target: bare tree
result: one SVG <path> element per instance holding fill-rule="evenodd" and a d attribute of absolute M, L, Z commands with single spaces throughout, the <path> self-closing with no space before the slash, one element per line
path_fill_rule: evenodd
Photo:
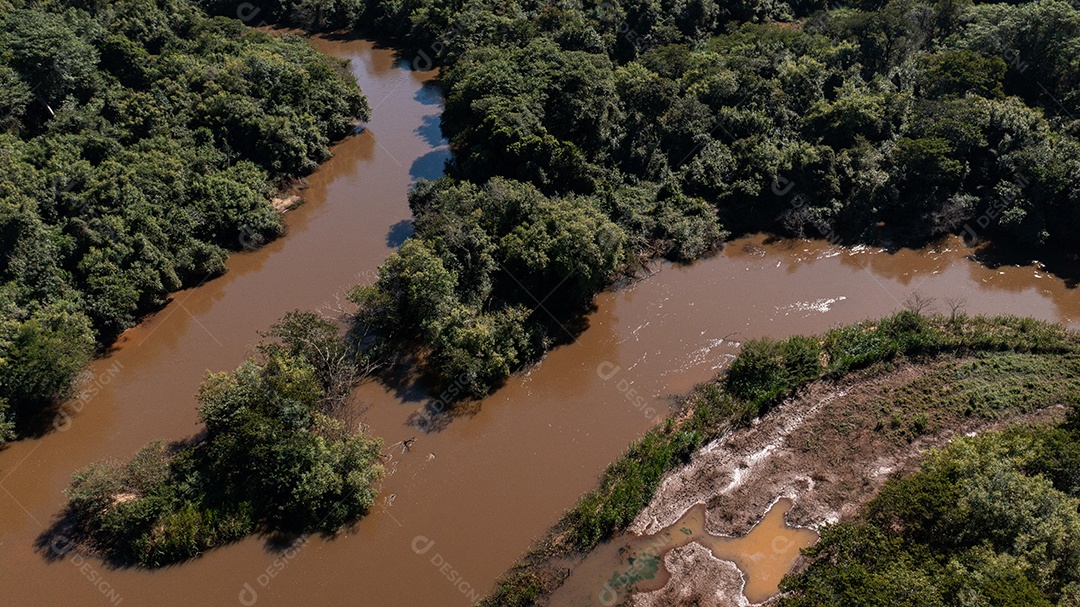
<path fill-rule="evenodd" d="M 356 343 L 342 338 L 340 324 L 315 313 L 294 311 L 289 313 L 267 331 L 260 333 L 265 338 L 271 338 L 278 341 L 262 343 L 258 348 L 266 356 L 282 350 L 305 359 L 313 366 L 324 388 L 323 405 L 327 414 L 336 416 L 342 413 L 348 400 L 348 396 L 354 386 L 380 368 L 386 361 L 376 356 L 370 356 L 360 350 Z"/>
<path fill-rule="evenodd" d="M 945 297 L 944 300 L 949 307 L 950 311 L 950 320 L 956 320 L 957 317 L 963 314 L 967 303 L 966 298 L 960 297 Z"/>
<path fill-rule="evenodd" d="M 922 316 L 924 312 L 928 312 L 932 310 L 935 304 L 935 298 L 924 296 L 920 291 L 914 291 L 905 299 L 902 305 L 907 310 Z"/>

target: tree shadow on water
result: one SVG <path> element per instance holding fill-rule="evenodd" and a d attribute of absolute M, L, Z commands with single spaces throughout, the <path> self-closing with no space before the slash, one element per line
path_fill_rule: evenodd
<path fill-rule="evenodd" d="M 442 432 L 448 428 L 455 420 L 474 416 L 479 412 L 483 399 L 468 398 L 456 399 L 446 399 L 438 397 L 425 404 L 423 408 L 410 414 L 404 424 L 413 427 L 426 434 Z"/>
<path fill-rule="evenodd" d="M 990 242 L 976 249 L 974 257 L 980 263 L 992 269 L 996 269 L 1005 266 L 1028 266 L 1038 263 L 1046 271 L 1062 280 L 1067 288 L 1074 289 L 1080 284 L 1080 256 L 1072 252 L 1059 249 L 1045 248 L 1037 253 L 1037 263 L 1031 250 L 1018 245 Z"/>
<path fill-rule="evenodd" d="M 437 80 L 427 80 L 417 90 L 414 96 L 415 100 L 424 105 L 440 105 L 444 102 L 442 84 Z M 430 116 L 438 123 L 439 119 L 437 115 Z"/>
<path fill-rule="evenodd" d="M 15 435 L 18 439 L 39 439 L 56 430 L 66 429 L 71 420 L 72 414 L 64 408 L 63 401 L 58 400 L 44 402 L 15 404 L 12 408 L 15 425 L 14 429 Z"/>
<path fill-rule="evenodd" d="M 401 246 L 407 238 L 413 235 L 414 231 L 413 221 L 409 220 L 402 220 L 390 226 L 386 238 L 386 243 L 388 247 L 397 248 Z"/>
<path fill-rule="evenodd" d="M 409 173 L 413 180 L 426 179 L 437 179 L 443 175 L 446 171 L 446 164 L 449 159 L 449 151 L 446 149 L 439 149 L 427 153 L 416 158 L 410 167 Z"/>
<path fill-rule="evenodd" d="M 78 548 L 86 543 L 88 538 L 77 529 L 73 515 L 66 509 L 57 516 L 51 525 L 39 534 L 34 543 L 35 550 L 46 562 L 53 563 L 66 559 L 71 552 L 79 553 Z"/>
<path fill-rule="evenodd" d="M 127 556 L 115 547 L 95 545 L 92 537 L 79 527 L 74 513 L 69 506 L 56 515 L 51 525 L 41 532 L 35 540 L 34 545 L 35 552 L 48 563 L 56 563 L 70 559 L 74 564 L 81 566 L 83 560 L 95 559 L 105 568 L 113 570 L 136 569 L 152 569 L 139 563 L 134 559 Z M 185 561 L 181 561 L 151 568 L 156 570 L 178 565 Z"/>
<path fill-rule="evenodd" d="M 421 119 L 421 125 L 413 131 L 420 136 L 429 146 L 439 148 L 448 145 L 442 134 L 440 123 L 440 119 L 438 115 L 433 114 L 425 116 Z"/>

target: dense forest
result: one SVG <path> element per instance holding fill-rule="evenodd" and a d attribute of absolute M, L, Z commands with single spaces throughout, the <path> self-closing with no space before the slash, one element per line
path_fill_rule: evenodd
<path fill-rule="evenodd" d="M 962 0 L 865 0 L 842 6 L 813 1 L 615 0 L 577 2 L 390 0 L 288 0 L 261 6 L 257 17 L 236 2 L 207 0 L 210 10 L 243 18 L 282 20 L 312 29 L 354 27 L 400 39 L 419 68 L 442 65 L 446 104 L 441 126 L 454 151 L 446 179 L 419 187 L 412 201 L 418 224 L 413 240 L 386 263 L 375 287 L 356 294 L 364 322 L 380 326 L 389 340 L 419 354 L 433 375 L 471 395 L 481 395 L 507 375 L 574 331 L 564 329 L 610 278 L 650 257 L 691 260 L 716 247 L 725 234 L 759 230 L 889 246 L 918 245 L 945 233 L 1010 246 L 1025 259 L 1076 252 L 1073 237 L 1080 223 L 1080 13 L 1077 1 L 977 2 Z"/>
<path fill-rule="evenodd" d="M 972 438 L 962 438 L 929 457 L 917 474 L 891 481 L 868 506 L 862 520 L 826 527 L 818 544 L 808 550 L 809 569 L 785 580 L 783 588 L 791 593 L 779 602 L 785 607 L 811 607 L 829 605 L 939 607 L 967 605 L 990 605 L 1006 607 L 1076 606 L 1080 598 L 1080 418 L 1073 409 L 1067 422 L 1056 428 L 1022 427 Z"/>
<path fill-rule="evenodd" d="M 593 295 L 618 275 L 654 257 L 691 261 L 715 248 L 728 233 L 753 230 L 891 245 L 919 244 L 945 232 L 1015 246 L 1029 259 L 1053 252 L 1075 253 L 1068 238 L 1080 225 L 1080 143 L 1080 15 L 1075 2 L 985 3 L 903 0 L 834 7 L 821 3 L 616 2 L 565 4 L 408 1 L 310 0 L 254 4 L 231 1 L 5 2 L 0 71 L 4 120 L 3 323 L 0 339 L 5 434 L 32 432 L 31 414 L 64 393 L 90 352 L 163 302 L 169 292 L 222 271 L 225 250 L 251 245 L 281 232 L 281 221 L 266 202 L 275 184 L 310 170 L 368 109 L 350 78 L 295 37 L 272 38 L 241 26 L 280 22 L 314 29 L 354 28 L 397 39 L 419 68 L 442 65 L 446 105 L 441 124 L 454 152 L 446 177 L 413 191 L 416 235 L 383 266 L 377 282 L 352 293 L 361 310 L 356 322 L 378 330 L 383 345 L 418 354 L 427 373 L 465 395 L 481 395 L 555 343 L 572 339 Z"/>
<path fill-rule="evenodd" d="M 69 392 L 79 370 L 97 348 L 104 347 L 146 313 L 162 306 L 171 291 L 197 284 L 224 271 L 227 251 L 255 246 L 281 232 L 284 224 L 269 200 L 279 185 L 310 171 L 329 154 L 328 143 L 351 132 L 356 119 L 367 119 L 369 106 L 342 63 L 317 53 L 299 36 L 270 37 L 232 19 L 210 17 L 188 0 L 83 2 L 0 0 L 0 421 L 0 443 L 16 435 L 32 435 L 48 427 L 48 407 Z"/>

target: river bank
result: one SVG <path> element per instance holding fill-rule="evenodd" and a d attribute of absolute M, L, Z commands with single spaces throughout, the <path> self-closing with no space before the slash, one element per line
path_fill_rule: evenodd
<path fill-rule="evenodd" d="M 978 433 L 1020 421 L 1059 421 L 1069 398 L 1080 389 L 1076 353 L 1080 343 L 1074 333 L 1018 319 L 922 318 L 906 311 L 899 316 L 834 330 L 820 339 L 824 369 L 821 380 L 791 386 L 798 396 L 777 403 L 758 419 L 758 406 L 730 394 L 728 378 L 721 374 L 688 394 L 679 412 L 636 444 L 607 470 L 599 488 L 585 496 L 519 563 L 485 604 L 578 606 L 604 604 L 664 605 L 673 604 L 738 605 L 775 595 L 780 576 L 772 578 L 772 592 L 743 597 L 745 576 L 697 546 L 668 543 L 652 551 L 660 565 L 642 572 L 629 546 L 671 527 L 695 508 L 705 508 L 707 534 L 734 537 L 746 535 L 778 498 L 795 502 L 785 521 L 791 525 L 814 528 L 854 517 L 890 478 L 914 470 L 927 450 L 948 443 L 953 437 Z M 866 369 L 849 374 L 837 353 L 854 351 L 855 346 L 865 352 L 858 364 Z M 883 344 L 901 344 L 895 354 Z M 762 558 L 743 555 L 762 567 Z"/>

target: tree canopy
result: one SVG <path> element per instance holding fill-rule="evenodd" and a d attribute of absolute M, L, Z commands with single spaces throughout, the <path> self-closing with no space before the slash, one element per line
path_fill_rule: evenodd
<path fill-rule="evenodd" d="M 35 414 L 69 392 L 80 368 L 93 351 L 136 322 L 140 316 L 164 304 L 170 292 L 199 283 L 223 271 L 227 252 L 272 238 L 283 230 L 280 215 L 268 201 L 277 185 L 308 172 L 329 155 L 328 143 L 351 132 L 355 120 L 368 118 L 367 102 L 341 62 L 321 55 L 296 36 L 271 37 L 231 19 L 211 18 L 187 0 L 96 2 L 32 1 L 0 11 L 0 258 L 0 440 L 29 431 Z"/>
<path fill-rule="evenodd" d="M 885 0 L 838 8 L 822 2 L 617 1 L 562 3 L 416 0 L 357 4 L 309 1 L 277 3 L 269 16 L 308 27 L 361 26 L 398 39 L 414 54 L 416 67 L 442 66 L 446 102 L 441 125 L 453 153 L 445 179 L 418 187 L 417 195 L 530 187 L 553 204 L 597 210 L 621 232 L 622 258 L 611 268 L 605 258 L 583 254 L 572 267 L 540 250 L 552 235 L 539 236 L 533 227 L 474 222 L 475 205 L 440 205 L 436 222 L 418 212 L 417 244 L 407 247 L 447 272 L 445 284 L 469 285 L 457 295 L 535 310 L 522 321 L 538 355 L 549 342 L 534 328 L 550 279 L 574 282 L 572 305 L 549 311 L 564 325 L 586 308 L 591 295 L 618 274 L 651 257 L 692 260 L 717 247 L 729 232 L 767 231 L 790 236 L 825 237 L 835 242 L 918 246 L 948 232 L 984 242 L 1014 244 L 1031 259 L 1052 251 L 1076 254 L 1074 234 L 1080 226 L 1080 144 L 1078 56 L 1080 11 L 1076 2 L 967 3 L 944 0 Z M 424 330 L 397 334 L 402 348 L 438 353 L 457 338 Z M 469 355 L 493 363 L 485 376 L 496 381 L 528 358 L 523 348 L 505 343 L 503 356 Z M 502 264 L 516 277 L 538 275 L 543 285 L 497 279 L 473 282 Z M 401 282 L 394 275 L 409 268 L 396 256 L 382 270 L 378 288 Z M 570 229 L 558 241 L 574 250 L 588 249 L 592 235 Z M 443 381 L 452 383 L 461 365 L 433 363 Z M 490 247 L 513 247 L 492 258 L 477 251 Z M 212 2 L 212 9 L 231 15 L 234 3 Z M 472 256 L 463 262 L 462 238 L 467 238 Z"/>

